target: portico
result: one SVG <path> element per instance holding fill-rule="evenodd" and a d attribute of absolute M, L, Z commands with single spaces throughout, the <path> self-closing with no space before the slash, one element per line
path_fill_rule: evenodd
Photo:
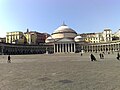
<path fill-rule="evenodd" d="M 76 48 L 75 47 L 75 42 L 73 40 L 67 39 L 62 39 L 54 43 L 54 53 L 75 53 L 76 49 L 75 51 Z"/>

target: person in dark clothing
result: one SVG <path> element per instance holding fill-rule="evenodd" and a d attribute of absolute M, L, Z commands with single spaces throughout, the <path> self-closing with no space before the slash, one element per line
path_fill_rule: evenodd
<path fill-rule="evenodd" d="M 82 52 L 81 55 L 82 56 L 83 56 Z"/>
<path fill-rule="evenodd" d="M 118 52 L 117 57 L 118 61 L 120 58 L 120 54 Z"/>
<path fill-rule="evenodd" d="M 92 54 L 89 56 L 91 57 L 91 61 L 97 61 L 94 55 Z"/>
<path fill-rule="evenodd" d="M 100 52 L 99 57 L 100 55 L 100 60 L 102 58 L 102 54 Z"/>
<path fill-rule="evenodd" d="M 100 59 L 104 59 L 104 55 L 100 53 L 100 55 L 99 53 Z"/>
<path fill-rule="evenodd" d="M 9 54 L 8 57 L 8 61 L 6 62 L 11 63 L 11 58 Z"/>
<path fill-rule="evenodd" d="M 104 54 L 101 54 L 101 59 L 104 59 Z"/>

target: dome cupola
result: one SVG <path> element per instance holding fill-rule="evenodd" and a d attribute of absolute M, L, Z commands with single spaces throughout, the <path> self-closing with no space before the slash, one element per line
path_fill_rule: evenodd
<path fill-rule="evenodd" d="M 57 38 L 73 38 L 78 34 L 76 32 L 65 24 L 64 23 L 59 27 L 52 33 L 52 37 L 56 39 Z"/>
<path fill-rule="evenodd" d="M 55 41 L 50 35 L 45 41 L 47 43 L 51 43 Z"/>
<path fill-rule="evenodd" d="M 74 38 L 75 42 L 83 42 L 84 40 L 85 39 L 80 36 L 77 36 Z"/>

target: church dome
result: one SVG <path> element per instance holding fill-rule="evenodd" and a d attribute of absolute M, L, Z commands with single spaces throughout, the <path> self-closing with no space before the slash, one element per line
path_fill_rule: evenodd
<path fill-rule="evenodd" d="M 77 36 L 74 38 L 75 42 L 79 42 L 84 41 L 84 37 L 83 39 L 81 36 Z"/>
<path fill-rule="evenodd" d="M 64 24 L 62 25 L 55 30 L 52 34 L 52 37 L 56 39 L 57 38 L 74 38 L 77 34 L 74 30 L 67 26 L 67 25 Z"/>
<path fill-rule="evenodd" d="M 46 43 L 50 43 L 54 42 L 54 40 L 50 35 L 45 41 Z"/>
<path fill-rule="evenodd" d="M 62 25 L 56 29 L 53 33 L 53 34 L 56 33 L 63 33 L 67 32 L 76 33 L 73 29 L 70 28 L 66 25 L 64 24 Z"/>

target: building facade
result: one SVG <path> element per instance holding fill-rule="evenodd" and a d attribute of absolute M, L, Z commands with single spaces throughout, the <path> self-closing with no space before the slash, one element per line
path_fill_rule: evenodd
<path fill-rule="evenodd" d="M 2 43 L 6 43 L 6 38 L 0 38 L 0 42 Z"/>
<path fill-rule="evenodd" d="M 110 29 L 104 29 L 103 34 L 104 42 L 107 42 L 112 41 L 112 30 Z"/>
<path fill-rule="evenodd" d="M 24 33 L 19 31 L 11 32 L 7 32 L 6 37 L 6 43 L 15 44 L 27 44 L 34 45 L 38 45 L 42 43 L 45 43 L 45 39 L 47 38 L 45 33 L 41 33 L 34 31 L 29 31 L 29 29 L 26 30 L 28 31 Z"/>
<path fill-rule="evenodd" d="M 103 38 L 102 33 L 84 33 L 79 35 L 83 37 L 81 38 L 85 38 L 85 41 L 91 43 L 99 43 L 103 41 Z"/>
<path fill-rule="evenodd" d="M 38 45 L 42 43 L 45 43 L 46 35 L 47 34 L 37 32 L 35 31 L 29 31 L 29 29 L 26 30 L 28 31 L 24 33 L 24 35 L 26 39 L 26 44 Z"/>
<path fill-rule="evenodd" d="M 14 32 L 7 32 L 6 37 L 6 43 L 17 44 L 24 44 L 25 40 L 24 42 L 25 38 L 23 34 L 23 32 L 17 31 Z"/>
<path fill-rule="evenodd" d="M 46 44 L 50 44 L 54 46 L 54 53 L 75 53 L 76 49 L 76 48 L 75 44 L 76 46 L 74 39 L 77 35 L 77 33 L 75 32 L 76 31 L 64 24 L 62 25 L 55 30 L 51 35 L 52 36 L 49 36 L 46 40 Z"/>

